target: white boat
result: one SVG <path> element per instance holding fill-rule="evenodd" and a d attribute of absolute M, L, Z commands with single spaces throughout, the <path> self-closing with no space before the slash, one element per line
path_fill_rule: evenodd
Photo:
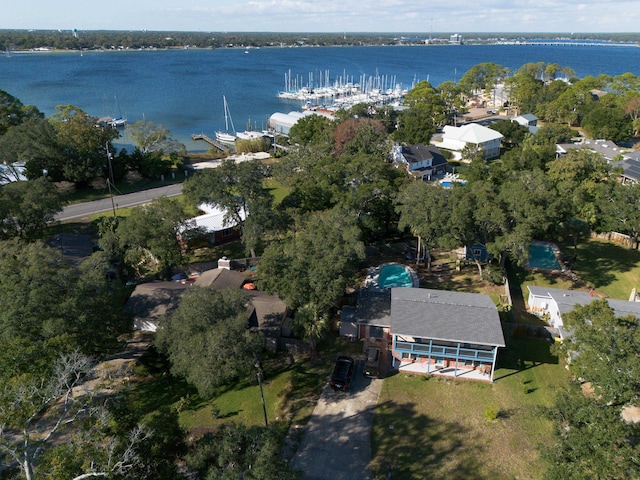
<path fill-rule="evenodd" d="M 220 142 L 225 143 L 229 143 L 233 144 L 237 138 L 237 137 L 233 123 L 225 96 L 223 96 L 223 100 L 225 120 L 225 130 L 215 132 L 216 139 Z M 231 126 L 231 131 L 229 131 L 229 123 Z"/>
<path fill-rule="evenodd" d="M 237 138 L 243 140 L 252 140 L 259 139 L 264 137 L 264 135 L 262 132 L 254 131 L 247 131 L 249 130 L 242 132 L 237 132 Z"/>
<path fill-rule="evenodd" d="M 105 118 L 104 121 L 105 124 L 113 128 L 122 128 L 126 126 L 127 122 L 126 117 L 123 117 L 120 108 L 117 96 L 117 94 L 114 94 L 115 107 L 118 112 L 118 116 L 110 116 Z"/>
<path fill-rule="evenodd" d="M 111 118 L 107 123 L 111 126 L 115 128 L 118 128 L 126 126 L 127 120 L 126 118 L 118 117 L 114 117 L 116 118 Z"/>

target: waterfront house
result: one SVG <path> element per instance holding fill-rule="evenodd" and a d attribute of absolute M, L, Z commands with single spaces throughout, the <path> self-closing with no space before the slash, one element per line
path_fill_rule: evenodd
<path fill-rule="evenodd" d="M 527 302 L 529 311 L 535 315 L 539 316 L 545 319 L 550 326 L 557 329 L 561 339 L 566 338 L 567 334 L 562 317 L 562 315 L 573 310 L 576 305 L 586 305 L 599 298 L 598 296 L 594 296 L 592 291 L 587 292 L 582 291 L 557 289 L 546 287 L 528 286 L 529 294 Z M 623 316 L 631 314 L 640 318 L 640 302 L 610 299 L 607 299 L 608 304 L 614 311 L 616 316 Z"/>
<path fill-rule="evenodd" d="M 470 123 L 457 127 L 448 125 L 443 128 L 442 141 L 436 144 L 438 147 L 453 151 L 460 152 L 468 145 L 475 146 L 483 152 L 485 159 L 489 159 L 494 158 L 500 155 L 500 148 L 503 135 L 495 130 L 483 126 L 475 123 Z"/>
<path fill-rule="evenodd" d="M 397 166 L 403 166 L 413 177 L 429 181 L 435 176 L 444 175 L 447 161 L 438 148 L 433 145 L 425 145 L 421 143 L 419 144 L 404 146 L 394 146 L 393 151 L 393 160 Z"/>
<path fill-rule="evenodd" d="M 473 379 L 483 379 L 493 381 L 498 349 L 506 346 L 497 308 L 489 296 L 482 294 L 429 289 L 395 288 L 391 292 L 391 324 L 393 363 L 400 371 L 419 373 L 447 374 L 452 376 Z"/>

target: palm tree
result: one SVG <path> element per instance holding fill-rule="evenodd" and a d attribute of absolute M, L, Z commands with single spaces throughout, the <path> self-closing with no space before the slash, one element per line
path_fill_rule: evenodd
<path fill-rule="evenodd" d="M 313 354 L 316 351 L 317 341 L 323 337 L 327 331 L 329 326 L 328 313 L 320 310 L 317 304 L 313 303 L 307 303 L 298 309 L 294 318 L 294 328 L 298 334 L 304 339 L 309 341 Z"/>

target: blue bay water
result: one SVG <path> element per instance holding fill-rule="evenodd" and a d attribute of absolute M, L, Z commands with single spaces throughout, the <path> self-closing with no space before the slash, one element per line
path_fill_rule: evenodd
<path fill-rule="evenodd" d="M 26 104 L 35 105 L 48 116 L 55 113 L 57 105 L 72 104 L 97 117 L 124 115 L 132 123 L 143 118 L 165 127 L 191 150 L 205 149 L 204 144 L 193 142 L 190 137 L 195 133 L 212 134 L 224 127 L 223 94 L 227 99 L 236 130 L 265 128 L 268 117 L 275 112 L 300 110 L 301 102 L 276 99 L 276 94 L 285 88 L 285 74 L 305 85 L 312 74 L 315 83 L 328 72 L 330 81 L 345 76 L 357 82 L 362 75 L 369 77 L 378 75 L 409 89 L 415 81 L 428 80 L 434 87 L 447 80 L 457 81 L 470 67 L 483 62 L 494 62 L 514 70 L 528 62 L 556 63 L 573 69 L 578 77 L 603 73 L 613 76 L 629 72 L 640 76 L 640 47 L 517 45 L 463 45 L 457 46 L 331 47 L 283 48 L 241 49 L 83 52 L 14 53 L 0 56 L 0 87 Z"/>

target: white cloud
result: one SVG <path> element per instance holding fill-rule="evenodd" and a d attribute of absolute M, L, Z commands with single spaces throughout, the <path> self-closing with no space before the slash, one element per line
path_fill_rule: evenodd
<path fill-rule="evenodd" d="M 640 21 L 640 11 L 637 0 L 613 0 L 606 3 L 592 0 L 509 0 L 458 0 L 446 2 L 427 2 L 420 0 L 346 0 L 138 0 L 103 2 L 88 2 L 84 0 L 25 0 L 20 2 L 8 2 L 0 16 L 0 28 L 38 28 L 129 29 L 144 28 L 157 30 L 238 31 L 282 31 L 295 32 L 314 31 L 337 32 L 429 32 L 432 27 L 434 32 L 531 32 L 540 31 L 563 32 L 635 32 Z"/>

